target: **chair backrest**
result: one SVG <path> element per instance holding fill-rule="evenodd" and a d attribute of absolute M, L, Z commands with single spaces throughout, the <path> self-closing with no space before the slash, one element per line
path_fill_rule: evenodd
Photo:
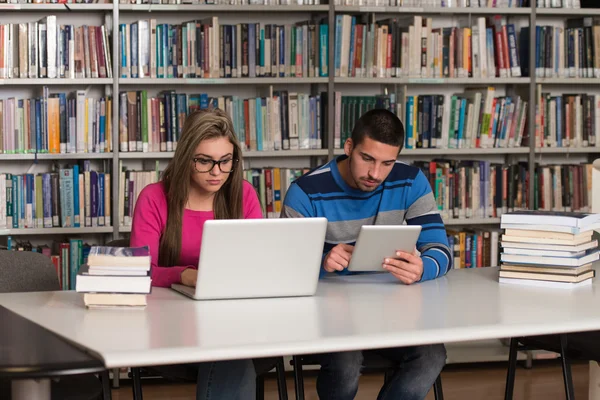
<path fill-rule="evenodd" d="M 116 239 L 106 243 L 106 246 L 113 247 L 129 247 L 130 240 L 128 239 Z"/>
<path fill-rule="evenodd" d="M 60 286 L 56 270 L 50 258 L 40 253 L 25 251 L 16 251 L 0 250 L 0 293 L 38 291 L 45 291 L 60 290 Z"/>

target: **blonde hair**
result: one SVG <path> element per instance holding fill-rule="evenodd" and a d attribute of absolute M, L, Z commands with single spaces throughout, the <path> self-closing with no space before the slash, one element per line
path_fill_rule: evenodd
<path fill-rule="evenodd" d="M 188 198 L 192 176 L 195 172 L 193 161 L 196 149 L 203 140 L 224 137 L 233 145 L 233 159 L 238 161 L 225 183 L 215 195 L 213 207 L 215 219 L 232 219 L 243 218 L 243 186 L 242 155 L 241 148 L 234 132 L 232 121 L 227 113 L 219 109 L 209 109 L 194 112 L 187 117 L 173 157 L 163 174 L 163 182 L 166 194 L 168 211 L 166 227 L 160 241 L 159 252 L 159 266 L 173 266 L 178 263 L 180 255 L 182 239 L 182 220 L 184 211 Z"/>

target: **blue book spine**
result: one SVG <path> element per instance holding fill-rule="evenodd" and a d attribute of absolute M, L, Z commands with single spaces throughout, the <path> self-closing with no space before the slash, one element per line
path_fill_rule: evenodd
<path fill-rule="evenodd" d="M 73 200 L 74 198 L 73 207 L 73 227 L 79 227 L 81 226 L 79 201 L 80 197 L 79 196 L 79 166 L 74 164 L 73 169 Z"/>
<path fill-rule="evenodd" d="M 156 41 L 155 39 L 156 46 L 155 53 L 156 51 L 157 74 L 157 78 L 164 78 L 163 50 L 162 52 L 163 46 L 162 33 L 163 27 L 161 23 L 156 26 Z"/>
<path fill-rule="evenodd" d="M 17 181 L 18 181 L 19 209 L 19 228 L 24 228 L 25 224 L 25 207 L 26 201 L 25 184 L 25 180 L 26 176 L 20 174 Z"/>
<path fill-rule="evenodd" d="M 50 228 L 53 226 L 52 215 L 52 199 L 51 176 L 48 172 L 42 175 L 43 199 L 43 222 L 44 228 Z"/>
<path fill-rule="evenodd" d="M 92 227 L 98 227 L 98 200 L 99 202 L 98 195 L 98 175 L 96 171 L 90 171 L 90 182 L 91 204 L 90 202 L 91 207 L 91 211 L 90 213 L 91 217 L 91 221 Z"/>
<path fill-rule="evenodd" d="M 414 115 L 414 96 L 407 96 L 406 119 L 406 138 L 405 143 L 406 141 L 405 147 L 408 149 L 413 149 L 414 137 L 413 139 L 414 131 L 413 123 Z"/>
<path fill-rule="evenodd" d="M 75 290 L 76 278 L 79 266 L 78 263 L 79 258 L 79 254 L 78 239 L 70 239 L 69 242 L 69 290 Z"/>
<path fill-rule="evenodd" d="M 42 148 L 42 126 L 41 128 L 42 119 L 41 121 L 42 115 L 41 116 L 42 111 L 41 109 L 42 105 L 40 99 L 35 99 L 35 130 L 36 142 L 35 140 L 36 146 L 36 152 L 41 152 Z"/>
<path fill-rule="evenodd" d="M 355 62 L 354 64 L 355 52 L 355 46 L 350 46 L 349 56 L 348 63 L 348 76 L 350 77 L 355 76 L 354 73 L 354 68 Z M 355 30 L 356 21 L 356 17 L 352 15 L 351 22 L 350 39 L 350 43 L 355 43 L 355 39 L 354 39 L 356 34 Z"/>
<path fill-rule="evenodd" d="M 105 185 L 105 173 L 98 173 L 98 226 L 105 226 L 105 207 L 104 201 L 105 195 L 104 197 Z"/>
<path fill-rule="evenodd" d="M 280 67 L 279 74 L 280 78 L 285 76 L 285 68 L 284 70 L 286 53 L 285 42 L 285 27 L 281 26 L 279 30 L 279 63 Z"/>
<path fill-rule="evenodd" d="M 466 112 L 467 104 L 467 100 L 465 99 L 460 99 L 460 112 L 459 117 L 458 134 L 458 138 L 459 148 L 463 148 L 464 146 L 464 121 Z"/>
<path fill-rule="evenodd" d="M 342 34 L 342 27 L 343 15 L 336 15 L 335 38 L 334 60 L 335 76 L 340 76 L 341 60 L 341 56 Z"/>
<path fill-rule="evenodd" d="M 501 122 L 502 124 L 501 129 L 501 139 L 504 140 L 506 139 L 506 132 L 508 124 L 509 110 L 512 103 L 512 98 L 507 96 L 506 100 L 504 115 Z"/>
<path fill-rule="evenodd" d="M 119 32 L 120 36 L 121 54 L 121 77 L 123 78 L 127 78 L 127 55 L 126 50 L 127 46 L 126 37 L 126 24 L 120 24 Z"/>
<path fill-rule="evenodd" d="M 248 77 L 256 77 L 256 48 L 255 44 L 256 40 L 256 25 L 252 23 L 248 25 L 248 66 L 249 72 Z"/>
<path fill-rule="evenodd" d="M 59 177 L 60 195 L 60 203 L 62 227 L 73 227 L 73 184 L 72 169 L 61 169 Z"/>
<path fill-rule="evenodd" d="M 138 23 L 136 22 L 130 25 L 130 40 L 131 72 L 131 78 L 139 78 L 138 69 Z"/>
<path fill-rule="evenodd" d="M 33 174 L 26 174 L 27 198 L 27 205 L 26 220 L 29 228 L 35 227 L 35 187 L 34 183 L 35 179 Z"/>
<path fill-rule="evenodd" d="M 265 33 L 264 28 L 260 27 L 260 43 L 259 47 L 260 51 L 259 56 L 259 66 L 261 71 L 260 75 L 263 75 L 263 73 L 265 65 Z"/>
<path fill-rule="evenodd" d="M 319 62 L 319 77 L 327 77 L 328 75 L 329 46 L 329 39 L 328 24 L 321 24 L 319 27 L 320 38 L 319 55 L 320 64 Z"/>
<path fill-rule="evenodd" d="M 200 109 L 207 109 L 209 106 L 209 101 L 208 94 L 206 93 L 202 93 L 200 96 Z"/>

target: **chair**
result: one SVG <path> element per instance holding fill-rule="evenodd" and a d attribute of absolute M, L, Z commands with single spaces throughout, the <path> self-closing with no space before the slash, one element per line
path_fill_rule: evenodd
<path fill-rule="evenodd" d="M 393 375 L 395 371 L 395 367 L 394 363 L 384 358 L 369 352 L 364 352 L 363 369 L 372 372 L 384 372 L 384 381 L 387 382 Z M 317 358 L 309 356 L 294 356 L 291 361 L 294 371 L 294 377 L 296 400 L 304 400 L 304 390 L 303 365 L 319 365 Z M 441 377 L 441 373 L 437 378 L 433 386 L 435 399 L 438 400 L 443 400 L 443 394 Z"/>
<path fill-rule="evenodd" d="M 518 351 L 525 351 L 543 348 L 544 346 L 536 343 L 535 338 L 511 338 L 510 342 L 509 357 L 509 363 L 507 373 L 507 377 L 505 389 L 505 400 L 512 400 L 513 396 Z M 559 348 L 554 350 L 558 350 L 560 355 L 566 396 L 566 400 L 574 400 L 574 388 L 572 380 L 570 360 L 571 358 L 568 354 L 568 337 L 566 333 L 558 335 L 559 344 Z"/>
<path fill-rule="evenodd" d="M 271 359 L 258 359 L 254 361 L 256 372 L 257 370 L 256 391 L 256 400 L 264 400 L 264 386 L 265 374 L 274 368 L 276 369 L 278 384 L 279 400 L 287 400 L 287 387 L 285 377 L 284 362 L 282 357 L 276 359 L 274 365 Z M 131 371 L 133 394 L 135 400 L 143 400 L 141 380 L 142 374 L 147 373 L 152 374 L 152 368 L 143 368 L 133 367 Z M 129 246 L 129 239 L 117 239 L 107 243 L 106 246 L 115 247 L 125 247 Z"/>
<path fill-rule="evenodd" d="M 61 290 L 54 265 L 48 257 L 36 252 L 21 252 L 0 250 L 0 293 L 6 293 Z M 52 398 L 65 398 L 75 396 L 82 399 L 96 399 L 100 398 L 107 400 L 111 399 L 111 392 L 108 371 L 105 371 L 99 375 L 100 381 L 92 374 L 86 374 L 60 377 L 60 381 L 52 383 Z M 9 397 L 2 392 L 7 389 L 0 387 L 0 398 Z"/>

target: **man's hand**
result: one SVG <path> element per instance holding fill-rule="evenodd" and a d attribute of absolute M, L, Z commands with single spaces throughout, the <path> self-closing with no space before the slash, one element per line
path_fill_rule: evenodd
<path fill-rule="evenodd" d="M 400 281 L 406 284 L 411 284 L 420 280 L 423 273 L 423 261 L 416 251 L 413 254 L 399 251 L 396 254 L 398 258 L 394 259 L 389 258 L 384 260 L 383 268 L 388 271 Z"/>
<path fill-rule="evenodd" d="M 181 274 L 181 283 L 186 286 L 192 287 L 196 287 L 197 277 L 198 272 L 196 269 L 192 268 L 186 268 Z"/>
<path fill-rule="evenodd" d="M 341 271 L 348 267 L 354 247 L 354 246 L 342 243 L 337 245 L 329 251 L 325 259 L 323 265 L 324 270 L 328 272 Z"/>

